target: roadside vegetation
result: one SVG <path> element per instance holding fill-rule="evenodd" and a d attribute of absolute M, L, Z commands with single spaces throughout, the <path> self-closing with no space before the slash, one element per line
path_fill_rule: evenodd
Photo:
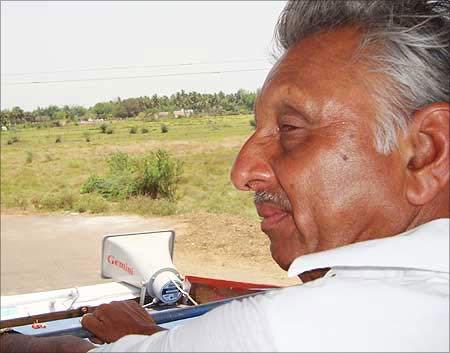
<path fill-rule="evenodd" d="M 130 157 L 129 154 L 122 152 L 116 152 L 112 154 L 107 158 L 107 162 L 109 170 L 106 176 L 91 175 L 81 188 L 81 193 L 97 193 L 109 200 L 118 200 L 127 198 L 138 195 L 146 196 L 152 199 L 166 199 L 172 202 L 175 198 L 175 194 L 182 174 L 182 162 L 170 156 L 166 151 L 158 149 L 158 150 L 142 157 Z"/>
<path fill-rule="evenodd" d="M 197 212 L 220 213 L 239 215 L 248 218 L 256 217 L 250 194 L 235 191 L 229 180 L 229 171 L 240 146 L 254 130 L 248 121 L 254 117 L 248 115 L 200 116 L 176 118 L 169 117 L 153 120 L 140 117 L 106 121 L 84 125 L 73 122 L 50 126 L 25 124 L 16 124 L 15 128 L 1 132 L 1 209 L 16 208 L 33 212 L 64 211 L 69 212 L 106 214 L 127 213 L 146 215 L 167 215 Z"/>
<path fill-rule="evenodd" d="M 157 95 L 123 99 L 119 98 L 106 102 L 99 102 L 88 108 L 81 106 L 59 106 L 51 105 L 47 107 L 40 107 L 31 111 L 26 111 L 18 107 L 0 110 L 0 125 L 9 128 L 18 124 L 28 124 L 41 127 L 59 127 L 70 122 L 76 124 L 84 121 L 99 120 L 106 121 L 120 119 L 138 118 L 142 120 L 155 120 L 161 117 L 194 116 L 212 116 L 227 115 L 250 114 L 253 110 L 256 93 L 241 89 L 234 93 L 226 94 L 222 92 L 211 94 L 203 94 L 196 92 L 186 92 L 182 90 L 170 96 L 161 96 Z M 103 133 L 112 135 L 113 131 L 108 124 L 100 125 Z"/>

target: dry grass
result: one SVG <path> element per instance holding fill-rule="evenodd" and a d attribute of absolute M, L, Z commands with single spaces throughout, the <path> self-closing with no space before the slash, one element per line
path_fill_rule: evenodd
<path fill-rule="evenodd" d="M 174 119 L 163 121 L 169 128 L 169 132 L 164 134 L 159 131 L 162 122 L 126 121 L 113 122 L 114 133 L 110 135 L 102 134 L 98 126 L 78 126 L 70 125 L 54 128 L 20 128 L 16 131 L 2 132 L 1 167 L 1 208 L 16 208 L 35 211 L 56 211 L 60 210 L 97 213 L 121 213 L 126 212 L 153 215 L 181 214 L 195 210 L 217 213 L 236 214 L 237 210 L 250 218 L 255 217 L 250 197 L 234 190 L 229 181 L 229 172 L 238 150 L 252 130 L 248 123 L 249 116 L 230 116 L 228 117 L 214 117 Z M 141 156 L 157 149 L 164 149 L 184 162 L 185 172 L 180 185 L 176 204 L 170 205 L 144 202 L 140 200 L 132 199 L 117 203 L 109 202 L 80 194 L 80 188 L 91 174 L 103 175 L 107 171 L 106 157 L 115 152 L 120 151 L 135 156 Z M 139 130 L 145 127 L 149 132 L 145 134 L 130 134 L 129 130 L 134 127 Z M 18 142 L 11 145 L 6 145 L 11 136 L 19 136 Z M 62 143 L 55 143 L 56 136 L 61 136 Z M 89 134 L 89 143 L 85 140 Z"/>

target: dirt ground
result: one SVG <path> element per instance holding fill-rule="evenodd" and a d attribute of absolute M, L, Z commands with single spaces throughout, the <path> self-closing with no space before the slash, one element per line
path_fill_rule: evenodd
<path fill-rule="evenodd" d="M 275 264 L 269 253 L 269 243 L 265 235 L 260 231 L 258 223 L 227 215 L 213 215 L 204 213 L 158 218 L 146 218 L 135 216 L 94 216 L 74 214 L 60 215 L 36 215 L 7 213 L 3 212 L 1 216 L 1 295 L 9 295 L 42 291 L 107 282 L 100 277 L 101 259 L 101 242 L 104 235 L 167 229 L 173 229 L 176 233 L 174 256 L 174 263 L 180 273 L 201 276 L 269 284 L 286 285 L 298 283 L 297 279 L 288 279 L 286 273 Z"/>

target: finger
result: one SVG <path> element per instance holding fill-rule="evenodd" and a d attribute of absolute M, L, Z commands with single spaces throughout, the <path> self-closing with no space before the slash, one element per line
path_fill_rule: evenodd
<path fill-rule="evenodd" d="M 87 313 L 81 317 L 80 322 L 83 328 L 84 328 L 96 334 L 102 326 L 102 322 L 93 314 L 91 313 Z"/>
<path fill-rule="evenodd" d="M 102 342 L 107 342 L 105 331 L 104 323 L 98 320 L 98 318 L 94 315 L 89 313 L 84 315 L 80 321 L 81 324 L 83 328 L 84 328 L 93 334 L 93 339 L 96 339 Z"/>
<path fill-rule="evenodd" d="M 82 327 L 86 328 L 85 325 L 87 322 L 89 326 L 89 322 L 93 316 L 93 314 L 91 313 L 87 313 L 82 316 L 81 315 L 80 321 L 80 325 L 81 323 Z"/>
<path fill-rule="evenodd" d="M 112 303 L 108 304 L 103 304 L 99 305 L 93 313 L 98 317 L 99 315 L 100 313 L 100 315 L 106 311 L 107 311 L 109 307 L 110 307 Z"/>

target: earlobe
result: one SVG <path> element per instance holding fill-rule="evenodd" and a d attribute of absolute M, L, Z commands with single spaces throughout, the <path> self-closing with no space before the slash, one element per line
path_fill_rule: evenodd
<path fill-rule="evenodd" d="M 407 169 L 406 196 L 409 202 L 416 206 L 424 205 L 434 199 L 439 193 L 447 188 L 449 181 L 449 124 L 450 116 L 448 103 L 435 103 L 421 109 L 415 113 L 410 129 L 409 133 L 411 141 L 411 155 L 408 162 Z"/>

